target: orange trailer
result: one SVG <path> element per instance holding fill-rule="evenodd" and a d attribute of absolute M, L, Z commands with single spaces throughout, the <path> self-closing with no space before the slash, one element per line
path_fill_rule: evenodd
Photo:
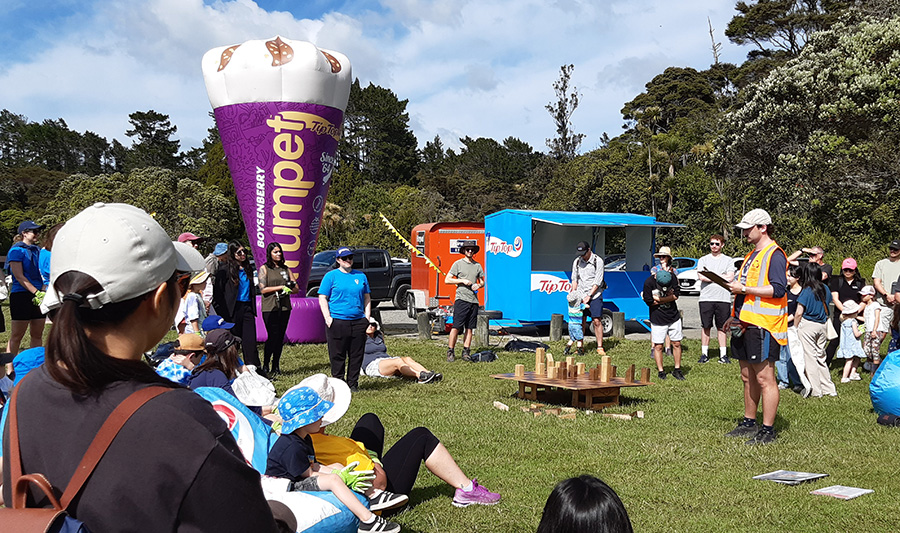
<path fill-rule="evenodd" d="M 436 272 L 424 259 L 416 254 L 411 254 L 412 272 L 411 288 L 407 297 L 409 318 L 415 318 L 418 312 L 435 308 L 439 306 L 452 306 L 455 294 L 455 286 L 444 283 L 445 276 L 454 262 L 463 257 L 458 250 L 459 240 L 476 240 L 481 248 L 473 258 L 485 268 L 484 222 L 440 222 L 416 225 L 412 230 L 410 242 L 422 253 L 434 262 L 443 273 Z M 479 305 L 484 306 L 485 290 L 478 291 Z"/>

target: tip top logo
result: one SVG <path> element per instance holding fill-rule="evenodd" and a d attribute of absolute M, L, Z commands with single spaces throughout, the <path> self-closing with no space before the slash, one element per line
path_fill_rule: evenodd
<path fill-rule="evenodd" d="M 531 278 L 531 292 L 542 292 L 550 294 L 557 292 L 568 292 L 572 289 L 572 284 L 568 279 L 548 274 L 536 273 L 532 273 Z"/>
<path fill-rule="evenodd" d="M 523 241 L 520 236 L 516 236 L 512 244 L 511 244 L 492 235 L 489 239 L 487 251 L 493 254 L 504 254 L 513 257 L 518 257 L 521 253 L 523 249 Z"/>

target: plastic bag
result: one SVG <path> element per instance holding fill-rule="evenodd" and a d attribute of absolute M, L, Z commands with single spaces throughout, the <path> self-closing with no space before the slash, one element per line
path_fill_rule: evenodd
<path fill-rule="evenodd" d="M 275 404 L 276 392 L 274 385 L 267 379 L 256 373 L 256 367 L 252 365 L 246 365 L 247 370 L 239 375 L 235 379 L 232 383 L 232 389 L 239 400 L 246 406 L 262 406 L 271 405 Z"/>

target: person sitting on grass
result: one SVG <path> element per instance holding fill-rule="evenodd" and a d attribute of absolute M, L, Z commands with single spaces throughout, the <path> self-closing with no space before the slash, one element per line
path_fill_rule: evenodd
<path fill-rule="evenodd" d="M 385 428 L 378 417 L 372 413 L 364 414 L 356 424 L 349 438 L 325 434 L 324 426 L 338 421 L 349 408 L 351 397 L 350 389 L 345 382 L 335 378 L 328 378 L 323 374 L 316 374 L 303 380 L 298 386 L 308 386 L 335 405 L 323 417 L 321 430 L 311 435 L 317 457 L 324 462 L 347 464 L 358 461 L 361 466 L 375 471 L 373 487 L 407 495 L 411 491 L 418 475 L 420 464 L 424 463 L 428 470 L 455 489 L 452 504 L 457 507 L 466 507 L 473 504 L 494 505 L 501 500 L 500 494 L 491 492 L 464 473 L 446 448 L 432 432 L 424 427 L 417 427 L 407 433 L 384 453 Z"/>
<path fill-rule="evenodd" d="M 387 378 L 397 376 L 409 377 L 417 380 L 418 384 L 435 383 L 442 379 L 442 374 L 430 371 L 410 357 L 393 357 L 388 355 L 383 334 L 377 321 L 370 318 L 366 332 L 367 336 L 363 361 L 361 371 L 361 375 L 377 378 Z"/>
<path fill-rule="evenodd" d="M 198 365 L 205 354 L 204 338 L 197 334 L 191 333 L 185 333 L 178 336 L 178 344 L 173 353 L 156 367 L 157 374 L 179 384 L 188 385 L 191 379 L 191 372 Z"/>
<path fill-rule="evenodd" d="M 586 474 L 579 477 L 567 479 L 557 484 L 547 501 L 536 533 L 579 533 L 583 532 L 608 533 L 632 533 L 633 529 L 627 512 L 622 502 L 614 490 L 598 478 Z"/>
<path fill-rule="evenodd" d="M 316 451 L 310 436 L 321 428 L 323 415 L 335 405 L 331 402 L 321 399 L 315 391 L 308 387 L 299 387 L 287 391 L 278 403 L 278 411 L 283 418 L 282 433 L 270 450 L 265 475 L 292 480 L 291 491 L 331 491 L 360 521 L 358 532 L 400 532 L 400 526 L 375 515 L 372 511 L 386 510 L 404 505 L 409 497 L 373 488 L 371 484 L 371 471 L 355 471 L 356 464 L 352 463 L 346 467 L 341 464 L 323 465 L 317 462 Z M 352 492 L 351 488 L 365 495 L 369 500 L 369 508 L 363 505 Z"/>
<path fill-rule="evenodd" d="M 576 344 L 577 355 L 584 355 L 583 338 L 584 305 L 581 300 L 577 291 L 571 290 L 567 293 L 568 313 L 568 323 L 569 340 L 564 350 L 564 355 L 570 355 L 572 344 Z"/>

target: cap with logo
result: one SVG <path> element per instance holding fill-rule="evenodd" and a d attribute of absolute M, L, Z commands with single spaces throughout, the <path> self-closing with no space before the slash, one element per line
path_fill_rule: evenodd
<path fill-rule="evenodd" d="M 18 226 L 17 234 L 21 234 L 25 232 L 25 231 L 38 230 L 43 228 L 44 226 L 38 224 L 31 220 L 27 220 L 23 222 Z"/>
<path fill-rule="evenodd" d="M 900 250 L 900 240 L 893 240 L 889 245 L 889 249 L 894 250 Z"/>
<path fill-rule="evenodd" d="M 339 247 L 335 255 L 336 258 L 342 258 L 354 255 L 353 250 L 352 250 L 348 247 Z"/>
<path fill-rule="evenodd" d="M 582 255 L 586 252 L 590 250 L 590 244 L 585 241 L 581 241 L 577 244 L 576 249 L 577 255 Z"/>

